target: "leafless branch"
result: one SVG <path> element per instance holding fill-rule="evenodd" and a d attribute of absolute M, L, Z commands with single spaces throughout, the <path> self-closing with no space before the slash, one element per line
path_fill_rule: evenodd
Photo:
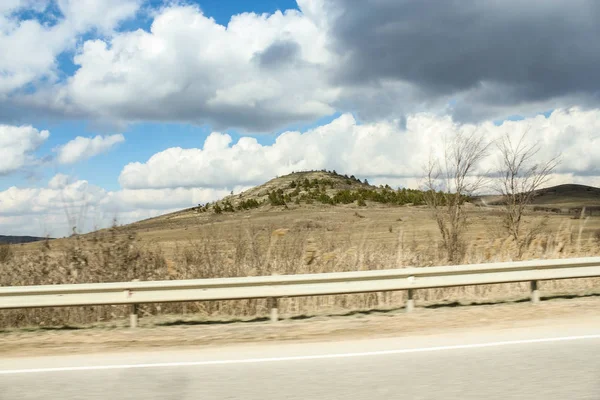
<path fill-rule="evenodd" d="M 465 249 L 464 236 L 467 225 L 467 217 L 463 209 L 465 198 L 477 192 L 485 182 L 485 174 L 478 173 L 477 169 L 480 163 L 488 155 L 489 144 L 481 134 L 475 132 L 469 135 L 460 133 L 449 141 L 445 140 L 444 155 L 442 161 L 431 158 L 425 170 L 425 187 L 426 193 L 425 200 L 432 213 L 442 237 L 442 242 L 447 253 L 448 261 L 452 263 L 460 261 Z"/>
<path fill-rule="evenodd" d="M 529 131 L 525 131 L 515 143 L 508 133 L 497 142 L 497 147 L 501 155 L 501 164 L 499 170 L 496 190 L 503 197 L 504 211 L 504 226 L 516 243 L 519 250 L 519 257 L 526 241 L 531 238 L 531 234 L 523 234 L 522 229 L 523 218 L 527 208 L 532 202 L 537 190 L 547 183 L 560 161 L 558 156 L 545 161 L 537 161 L 540 145 L 536 143 L 531 144 L 526 141 Z"/>

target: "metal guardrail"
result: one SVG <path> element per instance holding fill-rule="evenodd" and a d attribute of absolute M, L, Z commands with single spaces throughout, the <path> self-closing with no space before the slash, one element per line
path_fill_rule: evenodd
<path fill-rule="evenodd" d="M 408 290 L 406 309 L 410 313 L 414 308 L 413 292 L 418 289 L 520 282 L 531 282 L 531 300 L 536 304 L 540 299 L 537 281 L 575 278 L 600 277 L 600 257 L 513 262 L 417 268 L 412 267 L 399 269 L 292 275 L 165 281 L 148 281 L 8 287 L 0 287 L 0 309 L 128 304 L 132 305 L 130 322 L 133 328 L 137 325 L 137 304 L 149 303 L 201 301 L 268 298 L 272 321 L 278 320 L 277 305 L 279 298 L 324 295 L 331 295 Z"/>

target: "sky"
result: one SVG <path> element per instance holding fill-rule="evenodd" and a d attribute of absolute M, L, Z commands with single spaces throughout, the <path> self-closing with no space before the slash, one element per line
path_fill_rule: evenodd
<path fill-rule="evenodd" d="M 547 0 L 484 2 L 477 0 L 230 0 L 1 0 L 0 9 L 0 234 L 65 237 L 75 225 L 80 233 L 109 226 L 114 219 L 126 223 L 209 202 L 297 170 L 326 169 L 355 175 L 372 183 L 418 188 L 428 158 L 443 151 L 440 144 L 455 134 L 476 132 L 493 141 L 507 134 L 517 138 L 526 133 L 527 140 L 540 146 L 539 161 L 560 155 L 561 162 L 549 184 L 576 183 L 600 186 L 600 121 L 600 3 L 595 0 Z M 481 168 L 494 169 L 499 160 L 491 155 Z"/>

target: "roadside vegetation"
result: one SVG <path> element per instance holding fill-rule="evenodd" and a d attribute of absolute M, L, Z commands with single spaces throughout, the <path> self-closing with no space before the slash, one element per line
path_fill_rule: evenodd
<path fill-rule="evenodd" d="M 307 221 L 284 228 L 272 228 L 243 225 L 233 233 L 228 227 L 210 226 L 189 240 L 176 242 L 173 249 L 166 254 L 156 243 L 140 240 L 137 234 L 115 227 L 106 232 L 71 237 L 65 246 L 57 247 L 53 241 L 47 241 L 35 251 L 13 252 L 0 263 L 0 285 L 5 286 L 103 282 L 141 280 L 158 280 L 313 273 L 441 265 L 447 264 L 445 247 L 441 241 L 426 242 L 413 240 L 403 229 L 387 234 L 396 235 L 395 242 L 370 240 L 371 230 L 367 221 L 361 231 L 332 235 L 316 223 Z M 83 325 L 122 319 L 129 314 L 126 306 L 101 306 L 51 309 L 9 310 L 0 311 L 0 328 L 35 326 Z M 561 258 L 600 255 L 599 234 L 581 234 L 586 219 L 563 225 L 557 232 L 538 235 L 523 251 L 523 258 Z M 281 315 L 308 315 L 326 310 L 373 309 L 399 307 L 405 303 L 405 292 L 286 299 L 281 302 Z M 261 317 L 267 314 L 266 302 L 262 300 L 241 300 L 239 301 L 156 304 L 140 305 L 141 316 L 177 314 L 183 317 L 188 314 L 210 318 L 248 318 Z M 500 285 L 423 290 L 416 291 L 416 302 L 436 302 L 508 300 L 528 296 L 527 284 Z M 513 260 L 516 248 L 512 238 L 482 237 L 467 244 L 461 263 L 495 262 Z M 587 279 L 575 281 L 543 282 L 540 289 L 548 293 L 599 293 L 600 279 Z"/>

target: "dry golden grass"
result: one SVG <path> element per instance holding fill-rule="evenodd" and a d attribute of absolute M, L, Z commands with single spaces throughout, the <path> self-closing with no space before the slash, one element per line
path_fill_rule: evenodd
<path fill-rule="evenodd" d="M 436 239 L 435 227 L 426 209 L 414 207 L 370 207 L 357 213 L 353 207 L 316 207 L 300 212 L 295 210 L 237 214 L 237 218 L 218 216 L 195 225 L 188 223 L 161 230 L 147 228 L 147 222 L 59 241 L 52 241 L 16 247 L 5 261 L 0 263 L 0 286 L 144 280 L 179 279 L 312 273 L 399 268 L 406 266 L 428 266 L 445 264 L 444 253 Z M 564 217 L 554 216 L 547 218 L 543 233 L 528 244 L 523 259 L 566 257 L 600 255 L 600 240 L 597 235 L 600 218 L 575 220 Z M 123 318 L 128 312 L 125 306 L 104 306 L 51 309 L 0 311 L 0 327 L 37 326 L 87 324 Z M 473 208 L 470 213 L 472 223 L 468 247 L 462 263 L 513 261 L 516 250 L 513 243 L 501 235 L 498 211 Z M 369 309 L 398 307 L 405 303 L 405 292 L 286 299 L 280 303 L 283 315 L 313 314 L 330 309 Z M 251 317 L 267 315 L 266 302 L 262 300 L 241 300 L 237 301 L 154 304 L 140 306 L 142 317 L 146 315 L 195 313 L 208 317 Z M 513 284 L 421 290 L 416 293 L 416 302 L 488 301 L 520 298 L 528 294 L 528 284 Z M 540 290 L 549 293 L 586 293 L 600 290 L 599 279 L 543 282 Z M 537 216 L 532 225 L 544 217 Z"/>

